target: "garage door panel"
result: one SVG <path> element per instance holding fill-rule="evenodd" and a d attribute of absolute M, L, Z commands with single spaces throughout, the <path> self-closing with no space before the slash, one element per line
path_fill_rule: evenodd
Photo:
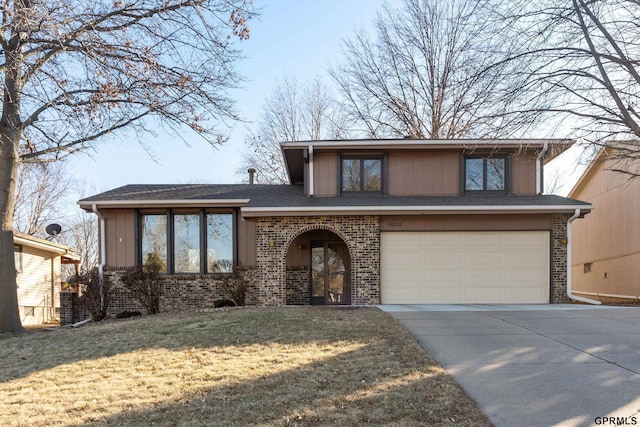
<path fill-rule="evenodd" d="M 464 281 L 464 274 L 462 271 L 455 269 L 442 269 L 440 268 L 432 270 L 423 270 L 422 281 L 421 283 L 429 282 L 434 283 L 458 284 L 458 285 Z"/>
<path fill-rule="evenodd" d="M 530 251 L 518 250 L 516 251 L 508 252 L 506 255 L 506 264 L 510 266 L 523 267 L 527 267 L 532 266 L 538 268 L 543 267 L 548 261 L 548 254 L 544 254 L 539 251 Z"/>
<path fill-rule="evenodd" d="M 465 239 L 464 237 L 465 247 L 470 248 L 502 248 L 504 245 L 504 237 L 502 234 L 488 233 L 464 233 Z"/>
<path fill-rule="evenodd" d="M 490 302 L 502 299 L 503 295 L 503 289 L 494 287 L 480 287 L 478 288 L 467 288 L 465 291 L 465 300 L 469 303 L 490 303 Z"/>
<path fill-rule="evenodd" d="M 398 266 L 411 266 L 409 265 L 422 266 L 422 257 L 419 249 L 417 248 L 413 250 L 408 250 L 404 249 L 388 253 L 384 255 L 384 259 L 389 265 Z"/>
<path fill-rule="evenodd" d="M 464 285 L 471 287 L 482 286 L 486 286 L 486 284 L 494 284 L 501 285 L 504 281 L 504 273 L 502 270 L 486 269 L 464 269 Z"/>
<path fill-rule="evenodd" d="M 382 302 L 398 304 L 443 303 L 545 303 L 549 302 L 550 256 L 549 231 L 521 232 L 506 231 L 502 232 L 381 232 L 381 260 Z"/>
<path fill-rule="evenodd" d="M 465 253 L 465 258 L 464 260 L 466 265 L 495 266 L 502 266 L 504 263 L 504 252 L 484 251 L 477 249 L 473 249 L 475 250 L 470 250 Z"/>
<path fill-rule="evenodd" d="M 464 247 L 464 236 L 459 234 L 453 235 L 448 235 L 445 233 L 415 233 L 422 235 L 422 246 L 425 248 L 432 248 L 436 247 L 441 248 L 459 248 Z"/>
<path fill-rule="evenodd" d="M 423 252 L 423 261 L 424 265 L 433 266 L 453 266 L 458 265 L 463 261 L 464 253 L 460 250 L 444 250 L 436 252 L 427 250 Z"/>
<path fill-rule="evenodd" d="M 546 293 L 538 287 L 522 288 L 523 287 L 516 289 L 505 289 L 505 297 L 506 299 L 514 301 L 514 303 L 540 303 L 546 296 L 547 300 L 543 302 L 548 302 L 548 293 Z"/>
<path fill-rule="evenodd" d="M 528 232 L 510 232 L 507 234 L 505 234 L 505 243 L 508 247 L 513 248 L 529 248 L 533 245 L 537 246 L 545 244 L 545 234 Z"/>
<path fill-rule="evenodd" d="M 506 271 L 506 278 L 507 282 L 514 283 L 513 287 L 517 287 L 518 283 L 522 284 L 529 283 L 540 283 L 546 279 L 545 274 L 539 269 L 530 269 L 526 270 L 522 269 L 512 270 Z"/>
<path fill-rule="evenodd" d="M 402 277 L 402 281 L 391 281 L 388 283 L 390 288 L 398 289 L 402 289 L 408 287 L 413 283 L 420 285 L 424 283 L 425 276 L 422 268 L 416 267 L 408 267 L 406 268 L 390 268 L 388 271 L 388 275 L 392 277 Z"/>

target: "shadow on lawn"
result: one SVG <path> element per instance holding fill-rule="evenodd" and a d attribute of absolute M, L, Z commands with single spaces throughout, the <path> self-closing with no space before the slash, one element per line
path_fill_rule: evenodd
<path fill-rule="evenodd" d="M 252 307 L 193 314 L 162 314 L 140 318 L 90 324 L 77 329 L 64 328 L 50 332 L 34 332 L 0 339 L 0 383 L 25 377 L 35 372 L 51 369 L 58 366 L 111 357 L 121 354 L 150 349 L 181 350 L 199 348 L 207 349 L 230 346 L 239 347 L 249 347 L 253 345 L 268 345 L 272 343 L 293 345 L 315 342 L 328 342 L 342 340 L 357 340 L 362 338 L 354 335 L 360 326 L 369 328 L 370 337 L 386 339 L 387 325 L 396 323 L 391 317 L 374 308 L 290 307 Z"/>
<path fill-rule="evenodd" d="M 316 344 L 326 347 L 338 342 L 361 344 L 356 350 L 318 357 L 290 368 L 235 382 L 216 385 L 215 381 L 203 381 L 202 386 L 192 386 L 173 401 L 160 393 L 145 407 L 127 405 L 123 401 L 90 403 L 84 407 L 69 407 L 67 422 L 85 426 L 122 425 L 318 425 L 357 425 L 368 422 L 386 425 L 461 425 L 460 419 L 474 419 L 473 425 L 481 425 L 486 420 L 455 382 L 421 349 L 404 328 L 386 314 L 374 308 L 340 309 L 325 307 L 238 309 L 198 314 L 162 315 L 56 332 L 44 332 L 3 340 L 0 349 L 0 384 L 63 365 L 75 366 L 81 362 L 104 358 L 106 365 L 111 357 L 141 350 L 165 349 L 173 351 L 221 349 L 225 347 L 255 351 L 256 346 L 282 345 L 301 346 Z M 110 407 L 122 408 L 117 414 L 110 414 Z M 180 380 L 176 379 L 175 387 L 180 387 Z"/>
<path fill-rule="evenodd" d="M 259 425 L 394 425 L 458 425 L 490 426 L 489 422 L 459 388 L 443 371 L 438 372 L 428 365 L 409 367 L 390 372 L 375 372 L 358 369 L 358 361 L 372 356 L 368 345 L 357 350 L 344 353 L 318 362 L 228 385 L 203 387 L 183 395 L 175 402 L 160 401 L 145 408 L 136 408 L 105 417 L 83 420 L 84 410 L 68 414 L 79 417 L 76 426 L 133 425 L 236 426 Z"/>

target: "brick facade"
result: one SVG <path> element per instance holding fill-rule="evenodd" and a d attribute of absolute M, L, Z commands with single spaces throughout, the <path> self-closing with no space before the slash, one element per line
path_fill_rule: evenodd
<path fill-rule="evenodd" d="M 551 277 L 552 286 L 551 293 L 551 302 L 559 304 L 572 302 L 567 293 L 567 222 L 571 215 L 565 214 L 555 214 L 553 217 L 553 226 L 551 234 L 552 242 L 552 254 Z"/>
<path fill-rule="evenodd" d="M 310 296 L 311 294 L 310 279 L 311 274 L 309 266 L 295 266 L 286 268 L 286 274 L 285 305 L 310 305 Z"/>
<path fill-rule="evenodd" d="M 258 304 L 263 305 L 286 305 L 286 259 L 289 248 L 297 237 L 311 230 L 328 230 L 341 238 L 348 248 L 351 261 L 351 303 L 355 305 L 364 304 L 379 304 L 380 298 L 380 216 L 349 216 L 329 217 L 301 217 L 257 218 L 256 223 L 257 265 L 257 279 L 261 286 L 258 292 Z"/>
<path fill-rule="evenodd" d="M 238 267 L 237 273 L 241 280 L 248 285 L 246 305 L 310 305 L 310 266 L 286 266 L 287 255 L 294 240 L 305 233 L 315 230 L 327 230 L 339 237 L 347 246 L 351 261 L 351 304 L 380 304 L 380 216 L 329 216 L 325 217 L 299 217 L 257 218 L 256 223 L 257 267 Z M 222 283 L 226 275 L 215 274 L 211 275 L 169 275 L 164 278 L 161 302 L 161 311 L 191 311 L 212 308 L 214 301 L 230 297 L 223 290 Z M 567 303 L 571 300 L 566 296 L 567 282 L 567 256 L 566 227 L 569 214 L 554 214 L 551 235 L 552 256 L 551 275 L 551 303 Z M 114 315 L 122 311 L 145 311 L 121 285 L 118 277 L 125 271 L 110 269 L 104 273 L 113 282 L 109 314 Z M 68 313 L 75 301 L 70 293 L 63 293 L 61 316 L 63 324 L 79 318 Z"/>

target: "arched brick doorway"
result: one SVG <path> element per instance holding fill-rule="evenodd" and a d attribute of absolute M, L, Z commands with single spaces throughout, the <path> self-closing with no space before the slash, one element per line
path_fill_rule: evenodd
<path fill-rule="evenodd" d="M 347 244 L 339 235 L 332 231 L 325 229 L 314 229 L 302 233 L 291 240 L 286 255 L 286 275 L 285 300 L 287 305 L 304 305 L 315 304 L 348 305 L 352 303 L 351 258 Z"/>

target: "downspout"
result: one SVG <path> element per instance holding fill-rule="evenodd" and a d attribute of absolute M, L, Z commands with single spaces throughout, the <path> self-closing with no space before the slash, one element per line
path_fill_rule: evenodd
<path fill-rule="evenodd" d="M 308 153 L 309 155 L 309 196 L 314 196 L 314 177 L 313 156 L 313 145 L 309 145 Z"/>
<path fill-rule="evenodd" d="M 542 151 L 538 155 L 536 161 L 536 194 L 541 195 L 543 192 L 543 170 L 542 161 L 548 150 L 548 142 L 545 140 Z"/>
<path fill-rule="evenodd" d="M 100 252 L 100 263 L 98 267 L 99 276 L 100 294 L 100 308 L 102 312 L 104 309 L 104 292 L 103 288 L 104 272 L 104 267 L 106 264 L 106 251 L 105 228 L 105 220 L 103 215 L 99 211 L 96 204 L 92 204 L 92 212 L 96 214 L 98 217 L 100 225 L 99 226 Z"/>
<path fill-rule="evenodd" d="M 581 215 L 581 211 L 578 207 L 575 211 L 574 215 L 568 219 L 567 226 L 567 271 L 566 275 L 567 279 L 567 296 L 572 299 L 578 301 L 582 302 L 596 305 L 600 305 L 602 303 L 600 301 L 582 297 L 573 294 L 572 289 L 572 258 L 571 254 L 572 240 L 572 222 Z"/>

